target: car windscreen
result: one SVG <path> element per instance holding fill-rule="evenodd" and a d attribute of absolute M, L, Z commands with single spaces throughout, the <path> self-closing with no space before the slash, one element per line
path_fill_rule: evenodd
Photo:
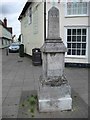
<path fill-rule="evenodd" d="M 11 44 L 11 46 L 19 46 L 19 44 Z"/>

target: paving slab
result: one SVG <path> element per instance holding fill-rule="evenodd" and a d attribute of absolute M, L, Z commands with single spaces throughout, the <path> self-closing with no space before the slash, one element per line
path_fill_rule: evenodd
<path fill-rule="evenodd" d="M 59 112 L 59 111 L 47 113 L 39 113 L 38 108 L 38 104 L 36 107 L 34 117 L 37 118 L 88 118 L 88 108 L 87 104 L 83 101 L 83 99 L 79 97 L 79 93 L 78 95 L 74 90 L 72 93 L 73 105 L 73 107 L 72 111 L 63 111 Z M 30 108 L 30 106 L 26 104 L 24 104 L 26 105 L 22 107 L 22 106 L 19 107 L 17 118 L 32 118 L 31 115 L 32 114 L 28 111 Z M 21 104 L 26 103 L 24 102 L 28 100 L 27 99 L 32 95 L 30 94 L 37 95 L 37 91 L 23 91 L 21 97 L 20 101 L 20 105 L 23 105 Z"/>
<path fill-rule="evenodd" d="M 3 106 L 2 104 L 3 110 L 3 117 L 9 118 L 21 117 L 21 114 L 24 119 L 29 117 L 30 119 L 31 115 L 30 114 L 25 116 L 20 113 L 22 112 L 26 112 L 26 111 L 19 108 L 19 103 L 20 105 L 26 95 L 28 95 L 32 93 L 31 91 L 34 90 L 35 92 L 38 88 L 38 81 L 40 76 L 42 72 L 42 66 L 33 66 L 32 64 L 32 60 L 28 57 L 20 58 L 18 53 L 12 53 L 7 56 L 5 55 L 5 51 L 2 51 L 2 72 L 2 100 Z M 35 117 L 48 118 L 48 117 L 51 118 L 51 117 L 56 118 L 57 115 L 57 118 L 62 117 L 60 118 L 67 117 L 65 118 L 71 117 L 71 118 L 75 117 L 76 118 L 77 116 L 81 118 L 82 117 L 87 117 L 87 113 L 88 95 L 88 72 L 90 69 L 84 68 L 65 68 L 65 70 L 66 78 L 68 79 L 72 89 L 75 91 L 71 93 L 73 94 L 74 101 L 74 105 L 73 109 L 74 108 L 72 112 L 59 112 L 61 113 L 56 112 L 52 114 L 53 113 L 41 113 L 40 115 L 36 109 L 36 113 Z M 75 95 L 79 96 L 74 98 Z M 22 63 L 21 61 L 22 59 Z M 14 106 L 14 110 L 13 108 Z M 25 109 L 27 110 L 27 108 Z"/>
<path fill-rule="evenodd" d="M 9 106 L 2 106 L 2 118 L 17 118 L 18 108 L 19 107 L 15 105 L 11 106 L 7 105 Z"/>
<path fill-rule="evenodd" d="M 15 106 L 19 105 L 20 99 L 20 97 L 7 97 L 2 105 L 5 106 L 12 106 L 17 105 Z"/>
<path fill-rule="evenodd" d="M 20 80 L 14 80 L 11 85 L 13 87 L 22 87 L 23 85 L 23 81 L 22 78 L 20 82 Z"/>

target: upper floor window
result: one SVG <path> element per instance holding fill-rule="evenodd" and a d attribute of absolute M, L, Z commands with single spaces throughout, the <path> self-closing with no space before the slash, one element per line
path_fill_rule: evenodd
<path fill-rule="evenodd" d="M 2 46 L 4 44 L 3 39 L 1 39 L 2 41 Z"/>
<path fill-rule="evenodd" d="M 67 15 L 87 15 L 87 9 L 88 7 L 87 2 L 67 2 Z"/>
<path fill-rule="evenodd" d="M 32 8 L 30 6 L 29 11 L 29 23 L 32 23 Z"/>

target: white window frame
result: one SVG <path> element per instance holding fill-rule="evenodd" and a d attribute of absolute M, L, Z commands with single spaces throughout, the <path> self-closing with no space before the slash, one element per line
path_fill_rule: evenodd
<path fill-rule="evenodd" d="M 65 35 L 66 33 L 66 39 L 65 37 L 66 41 L 65 39 L 66 45 L 67 48 L 67 29 L 86 29 L 87 33 L 86 34 L 86 54 L 84 55 L 68 55 L 66 51 L 65 57 L 68 58 L 68 57 L 75 58 L 88 58 L 88 27 L 79 27 L 75 26 L 75 27 L 70 26 L 72 27 L 68 26 L 70 27 L 65 27 L 65 32 L 66 30 Z"/>
<path fill-rule="evenodd" d="M 67 14 L 67 6 L 68 0 L 66 0 L 65 9 L 65 17 L 79 17 L 80 15 L 80 17 L 84 16 L 88 16 L 89 14 L 89 2 L 85 1 L 87 2 L 87 14 L 70 14 L 72 15 Z"/>

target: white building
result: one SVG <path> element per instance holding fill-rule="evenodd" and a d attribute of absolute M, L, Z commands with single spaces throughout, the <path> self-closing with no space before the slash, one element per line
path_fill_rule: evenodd
<path fill-rule="evenodd" d="M 80 64 L 85 65 L 90 65 L 90 55 L 89 57 L 90 52 L 90 48 L 88 47 L 90 44 L 90 1 L 82 2 L 78 0 L 78 2 L 62 2 L 60 3 L 59 1 L 55 2 L 27 2 L 24 7 L 18 19 L 19 19 L 21 23 L 21 27 L 22 41 L 24 43 L 25 47 L 25 53 L 31 55 L 32 55 L 32 49 L 35 48 L 40 48 L 43 44 L 46 38 L 47 38 L 48 22 L 48 10 L 53 6 L 57 7 L 59 10 L 59 20 L 60 26 L 59 24 L 60 30 L 60 36 L 67 47 L 68 49 L 68 51 L 65 56 L 65 62 L 68 63 L 76 65 Z"/>
<path fill-rule="evenodd" d="M 0 20 L 0 48 L 3 48 L 8 46 L 12 41 L 12 28 L 11 27 L 7 27 L 7 19 L 5 18 L 3 22 Z"/>

